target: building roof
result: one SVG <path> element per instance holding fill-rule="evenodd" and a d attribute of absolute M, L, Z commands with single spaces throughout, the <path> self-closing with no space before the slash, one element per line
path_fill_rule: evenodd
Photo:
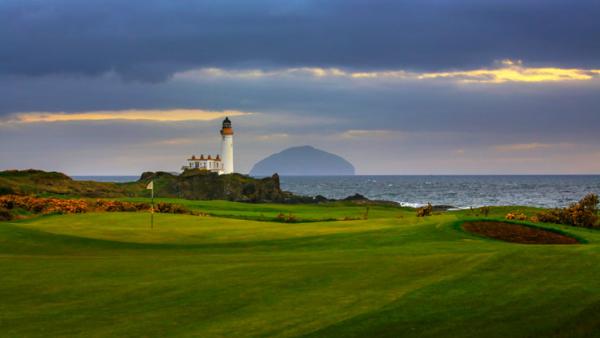
<path fill-rule="evenodd" d="M 204 157 L 203 153 L 199 158 L 194 155 L 190 156 L 192 157 L 186 160 L 189 161 L 221 161 L 220 155 L 217 154 L 215 158 L 212 158 L 211 155 L 208 155 L 208 158 L 204 158 Z"/>

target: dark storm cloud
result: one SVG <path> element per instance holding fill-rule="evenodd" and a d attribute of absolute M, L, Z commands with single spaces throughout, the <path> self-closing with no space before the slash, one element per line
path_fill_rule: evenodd
<path fill-rule="evenodd" d="M 493 61 L 505 58 L 522 59 L 530 64 L 548 64 L 573 67 L 600 67 L 600 46 L 597 42 L 600 35 L 600 3 L 596 1 L 511 0 L 365 1 L 350 0 L 306 1 L 261 0 L 255 1 L 176 1 L 166 0 L 98 1 L 55 0 L 51 1 L 5 0 L 0 3 L 0 74 L 37 75 L 56 73 L 72 73 L 96 75 L 112 70 L 129 80 L 162 81 L 175 71 L 199 67 L 278 67 L 299 66 L 344 67 L 358 69 L 375 69 L 396 68 L 416 70 L 433 70 L 489 66 Z"/>

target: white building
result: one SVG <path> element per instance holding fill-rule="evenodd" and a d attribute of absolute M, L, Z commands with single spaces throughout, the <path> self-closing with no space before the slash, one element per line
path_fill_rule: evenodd
<path fill-rule="evenodd" d="M 183 167 L 182 169 L 195 169 L 208 170 L 208 171 L 221 173 L 223 169 L 223 162 L 218 154 L 214 159 L 209 155 L 205 158 L 202 153 L 199 158 L 192 154 L 191 158 L 187 159 L 188 165 Z"/>
<path fill-rule="evenodd" d="M 217 154 L 214 158 L 208 154 L 206 158 L 202 153 L 199 158 L 194 155 L 187 159 L 187 165 L 183 166 L 181 170 L 187 170 L 194 169 L 205 170 L 222 174 L 229 174 L 234 172 L 233 159 L 233 130 L 229 118 L 225 118 L 222 124 L 222 128 L 220 132 L 222 137 L 222 144 L 221 146 L 223 157 Z"/>

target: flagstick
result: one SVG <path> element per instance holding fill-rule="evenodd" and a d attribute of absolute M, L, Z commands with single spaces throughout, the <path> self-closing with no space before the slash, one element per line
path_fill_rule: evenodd
<path fill-rule="evenodd" d="M 154 189 L 152 184 L 151 195 L 151 202 L 152 206 L 151 213 L 151 229 L 153 229 L 154 217 Z"/>

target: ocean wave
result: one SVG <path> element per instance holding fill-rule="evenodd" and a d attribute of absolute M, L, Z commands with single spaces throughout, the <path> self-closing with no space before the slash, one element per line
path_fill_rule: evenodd
<path fill-rule="evenodd" d="M 415 208 L 419 208 L 424 206 L 428 204 L 424 203 L 415 203 L 411 202 L 395 201 L 401 205 L 399 206 L 406 207 Z"/>

